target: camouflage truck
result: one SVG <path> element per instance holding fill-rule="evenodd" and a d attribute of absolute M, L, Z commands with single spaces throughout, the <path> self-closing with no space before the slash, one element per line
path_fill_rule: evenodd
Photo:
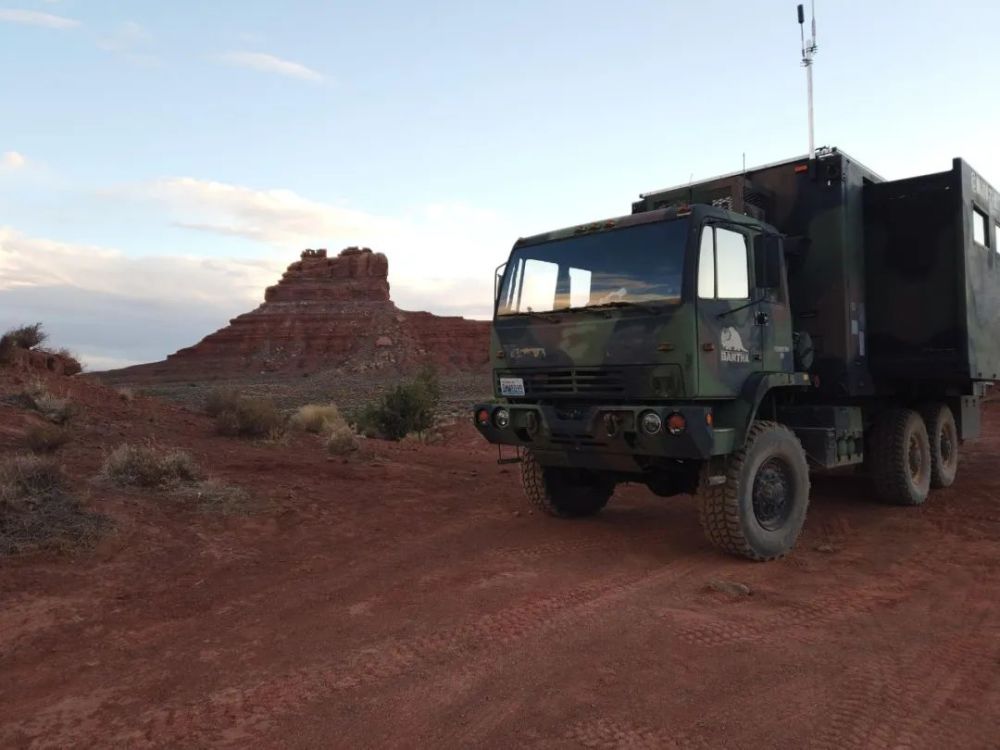
<path fill-rule="evenodd" d="M 590 516 L 605 507 L 618 483 L 641 482 L 659 496 L 695 493 L 707 539 L 724 551 L 758 560 L 774 559 L 794 548 L 808 509 L 811 471 L 857 465 L 871 476 L 878 494 L 890 503 L 919 506 L 933 489 L 955 481 L 960 444 L 978 435 L 983 390 L 1000 372 L 1000 200 L 996 191 L 960 158 L 945 172 L 888 182 L 844 153 L 828 148 L 818 154 L 641 196 L 631 214 L 519 239 L 497 275 L 491 353 L 496 401 L 475 406 L 474 423 L 486 440 L 500 445 L 501 461 L 520 462 L 523 488 L 532 504 L 559 517 Z"/>

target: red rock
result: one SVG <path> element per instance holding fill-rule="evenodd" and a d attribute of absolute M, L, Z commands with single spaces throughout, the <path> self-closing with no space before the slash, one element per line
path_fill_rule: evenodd
<path fill-rule="evenodd" d="M 329 259 L 325 250 L 307 250 L 286 271 L 279 282 L 266 290 L 263 305 L 232 320 L 228 326 L 167 357 L 166 361 L 127 368 L 106 375 L 162 381 L 203 379 L 269 372 L 303 373 L 338 367 L 358 371 L 388 368 L 410 371 L 428 363 L 445 372 L 487 370 L 488 362 L 489 322 L 399 310 L 390 299 L 387 256 L 354 246 Z"/>

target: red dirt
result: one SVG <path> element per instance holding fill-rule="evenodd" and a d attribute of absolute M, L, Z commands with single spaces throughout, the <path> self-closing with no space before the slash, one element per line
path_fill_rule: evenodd
<path fill-rule="evenodd" d="M 1000 479 L 995 470 L 1000 443 L 1000 407 L 989 405 L 984 440 L 965 446 L 959 481 L 918 508 L 892 508 L 875 503 L 864 481 L 851 477 L 816 480 L 813 505 L 798 550 L 784 561 L 759 565 L 725 557 L 710 549 L 700 534 L 692 498 L 663 501 L 638 488 L 621 489 L 605 513 L 592 520 L 565 522 L 526 513 L 513 467 L 496 466 L 495 453 L 461 425 L 443 448 L 368 442 L 357 459 L 328 459 L 316 442 L 303 438 L 286 445 L 252 445 L 213 436 L 206 418 L 146 398 L 127 404 L 90 382 L 63 383 L 83 406 L 75 441 L 59 456 L 90 507 L 114 515 L 120 530 L 97 550 L 74 558 L 39 556 L 0 562 L 0 747 L 352 747 L 996 748 L 1000 725 Z M 245 485 L 274 505 L 253 517 L 220 519 L 198 515 L 154 493 L 121 493 L 90 482 L 108 445 L 145 436 L 188 448 L 215 476 Z M 15 407 L 0 404 L 0 451 L 11 451 L 25 418 Z M 750 596 L 722 593 L 709 585 L 722 580 L 747 584 Z M 0 397 L 17 386 L 0 376 Z"/>

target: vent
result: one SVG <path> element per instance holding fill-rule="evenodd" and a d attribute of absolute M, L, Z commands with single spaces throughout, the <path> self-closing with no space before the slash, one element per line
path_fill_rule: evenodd
<path fill-rule="evenodd" d="M 521 377 L 524 381 L 526 398 L 564 397 L 596 397 L 622 395 L 625 391 L 624 375 L 621 370 L 600 368 L 588 369 L 572 369 L 507 372 L 497 372 L 496 390 L 499 394 L 499 377 Z"/>

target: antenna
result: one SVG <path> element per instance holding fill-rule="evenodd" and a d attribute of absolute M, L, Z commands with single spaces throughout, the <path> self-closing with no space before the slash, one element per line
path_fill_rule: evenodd
<path fill-rule="evenodd" d="M 805 15 L 803 3 L 797 6 L 797 14 L 800 31 L 802 54 L 801 65 L 806 68 L 807 80 L 809 147 L 809 155 L 811 159 L 815 157 L 814 134 L 813 87 L 812 69 L 814 58 L 818 48 L 816 40 L 815 0 L 811 0 L 811 36 L 808 40 L 805 35 Z"/>

